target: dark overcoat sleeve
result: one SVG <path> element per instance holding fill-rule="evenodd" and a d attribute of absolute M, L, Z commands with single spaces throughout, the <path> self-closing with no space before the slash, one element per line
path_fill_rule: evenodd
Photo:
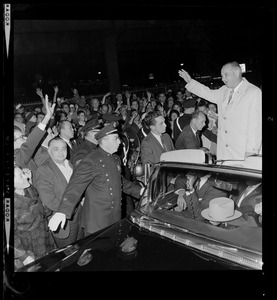
<path fill-rule="evenodd" d="M 212 132 L 211 130 L 205 129 L 202 133 L 204 136 L 212 142 L 217 143 L 217 135 Z"/>
<path fill-rule="evenodd" d="M 20 149 L 16 149 L 14 153 L 15 155 L 15 161 L 18 166 L 23 167 L 27 167 L 28 164 L 32 158 L 35 152 L 45 133 L 45 131 L 41 130 L 37 125 L 31 132 L 28 136 L 26 142 L 21 145 Z"/>
<path fill-rule="evenodd" d="M 142 187 L 137 184 L 134 183 L 128 180 L 123 176 L 121 176 L 122 180 L 123 192 L 138 199 L 139 199 L 140 195 L 140 191 Z"/>
<path fill-rule="evenodd" d="M 148 141 L 148 139 L 144 138 L 141 144 L 141 157 L 143 165 L 147 164 L 145 163 L 150 163 L 152 165 L 154 164 L 155 160 L 152 148 Z"/>
<path fill-rule="evenodd" d="M 65 214 L 70 219 L 78 203 L 82 200 L 82 196 L 85 191 L 89 185 L 95 177 L 99 173 L 97 164 L 91 160 L 87 160 L 84 162 L 82 161 L 74 170 L 69 182 L 64 192 L 61 203 L 57 211 Z"/>

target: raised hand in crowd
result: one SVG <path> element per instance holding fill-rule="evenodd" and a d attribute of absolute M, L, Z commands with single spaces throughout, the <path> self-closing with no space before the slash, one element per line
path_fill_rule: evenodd
<path fill-rule="evenodd" d="M 109 92 L 107 93 L 103 96 L 101 103 L 103 104 L 106 104 L 106 99 L 109 95 L 110 97 L 111 92 Z"/>
<path fill-rule="evenodd" d="M 57 99 L 57 95 L 58 91 L 59 91 L 58 86 L 54 86 L 53 88 L 54 90 L 53 103 L 56 103 Z"/>
<path fill-rule="evenodd" d="M 124 93 L 125 97 L 128 99 L 130 99 L 131 95 L 131 94 L 127 89 Z"/>
<path fill-rule="evenodd" d="M 59 90 L 58 86 L 54 86 L 53 89 L 54 89 L 54 93 L 57 94 Z"/>
<path fill-rule="evenodd" d="M 143 100 L 143 104 L 144 110 L 144 112 L 147 105 L 150 101 L 150 99 L 148 99 L 144 98 Z M 150 92 L 150 94 L 151 94 L 151 93 Z M 151 98 L 151 95 L 150 96 Z"/>
<path fill-rule="evenodd" d="M 152 95 L 151 92 L 147 91 L 146 92 L 148 101 L 150 101 Z"/>
<path fill-rule="evenodd" d="M 38 88 L 36 88 L 36 93 L 43 101 L 44 97 L 42 91 L 42 89 Z"/>
<path fill-rule="evenodd" d="M 187 72 L 183 69 L 182 69 L 178 71 L 180 77 L 181 77 L 187 82 L 185 83 L 189 83 L 191 80 L 192 79 L 188 72 Z"/>
<path fill-rule="evenodd" d="M 57 103 L 53 103 L 51 106 L 48 99 L 48 95 L 46 93 L 45 98 L 45 103 L 46 113 L 44 118 L 41 123 L 47 125 L 54 112 L 56 104 Z"/>

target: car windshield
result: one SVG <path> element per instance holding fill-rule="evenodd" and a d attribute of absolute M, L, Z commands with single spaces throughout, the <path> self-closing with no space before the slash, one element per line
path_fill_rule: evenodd
<path fill-rule="evenodd" d="M 190 232 L 194 237 L 198 237 L 198 246 L 200 241 L 202 247 L 208 244 L 214 246 L 224 247 L 242 251 L 249 251 L 252 253 L 262 253 L 262 235 L 261 206 L 262 196 L 261 192 L 262 178 L 262 173 L 260 171 L 230 167 L 202 165 L 183 163 L 164 162 L 154 166 L 147 187 L 147 197 L 141 200 L 139 209 L 143 214 L 142 218 L 154 224 L 164 225 L 164 228 L 170 228 L 180 232 Z M 255 190 L 256 196 L 246 205 L 240 206 L 242 195 L 248 188 L 250 187 Z M 185 207 L 181 208 L 178 204 L 179 191 L 187 192 Z M 219 216 L 221 222 L 214 222 L 212 217 L 220 213 L 224 213 L 225 210 L 232 213 L 232 217 L 226 216 Z M 217 207 L 209 202 L 216 203 L 222 201 L 226 204 Z M 194 190 L 190 195 L 188 191 L 191 183 Z M 189 178 L 193 178 L 192 182 L 189 183 Z M 232 205 L 228 207 L 230 201 Z M 218 210 L 222 208 L 222 212 Z"/>

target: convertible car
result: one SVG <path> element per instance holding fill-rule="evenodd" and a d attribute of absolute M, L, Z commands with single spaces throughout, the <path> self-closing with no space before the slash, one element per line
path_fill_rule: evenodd
<path fill-rule="evenodd" d="M 262 256 L 262 228 L 261 193 L 255 198 L 259 201 L 241 210 L 235 200 L 249 186 L 259 187 L 261 192 L 262 172 L 261 156 L 250 157 L 245 161 L 219 161 L 212 163 L 208 163 L 204 152 L 200 150 L 177 150 L 163 154 L 159 163 L 145 169 L 145 190 L 135 210 L 129 215 L 117 223 L 72 244 L 63 249 L 56 250 L 18 270 L 18 272 L 68 272 L 138 270 L 261 270 L 263 265 Z M 181 208 L 178 202 L 179 193 L 176 184 L 183 181 L 184 190 L 189 196 L 188 181 L 191 175 L 198 179 L 204 178 L 208 180 L 213 191 L 220 192 L 224 195 L 210 200 L 205 209 L 198 208 L 198 215 L 191 214 L 190 206 Z M 204 201 L 205 194 L 196 201 Z"/>

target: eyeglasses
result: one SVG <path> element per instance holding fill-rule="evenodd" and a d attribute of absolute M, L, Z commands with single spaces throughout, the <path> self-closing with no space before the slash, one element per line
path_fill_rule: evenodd
<path fill-rule="evenodd" d="M 20 135 L 20 136 L 14 139 L 14 142 L 18 140 L 19 139 L 23 138 L 27 138 L 27 136 L 25 135 Z"/>

